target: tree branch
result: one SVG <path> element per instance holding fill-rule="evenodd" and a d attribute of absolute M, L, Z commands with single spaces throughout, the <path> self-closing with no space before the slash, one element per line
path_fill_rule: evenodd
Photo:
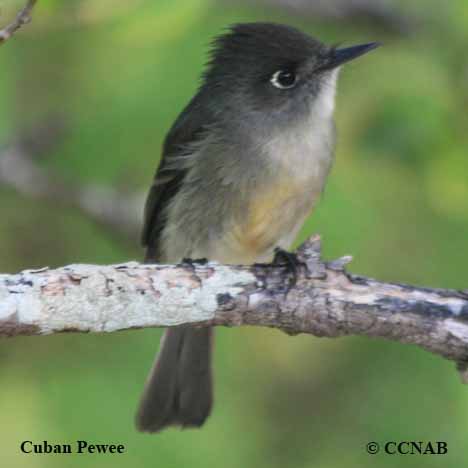
<path fill-rule="evenodd" d="M 25 6 L 20 11 L 17 15 L 14 21 L 9 24 L 0 30 L 0 45 L 7 41 L 9 39 L 24 25 L 31 21 L 31 12 L 37 1 L 38 0 L 28 0 Z"/>
<path fill-rule="evenodd" d="M 110 233 L 118 234 L 121 239 L 134 241 L 138 238 L 142 216 L 141 209 L 144 203 L 145 193 L 131 193 L 108 186 L 103 185 L 70 181 L 50 169 L 44 167 L 37 162 L 41 156 L 48 153 L 61 141 L 66 130 L 66 125 L 62 118 L 52 117 L 29 132 L 21 134 L 0 150 L 0 186 L 12 188 L 24 196 L 48 201 L 77 209 L 95 223 L 106 228 L 110 228 Z"/>
<path fill-rule="evenodd" d="M 321 337 L 337 337 L 347 335 L 378 337 L 414 344 L 457 363 L 464 382 L 468 382 L 468 291 L 421 288 L 407 285 L 386 283 L 348 273 L 343 267 L 351 258 L 345 257 L 332 262 L 323 262 L 320 258 L 320 239 L 315 236 L 298 249 L 298 257 L 305 265 L 300 270 L 296 285 L 287 291 L 287 272 L 284 267 L 272 265 L 229 266 L 210 263 L 203 265 L 147 265 L 134 262 L 111 266 L 71 265 L 57 269 L 27 270 L 15 275 L 0 275 L 0 336 L 37 335 L 69 331 L 82 332 L 109 332 L 134 328 L 175 326 L 185 324 L 204 326 L 232 326 L 253 325 L 277 328 L 291 334 L 306 333 Z"/>

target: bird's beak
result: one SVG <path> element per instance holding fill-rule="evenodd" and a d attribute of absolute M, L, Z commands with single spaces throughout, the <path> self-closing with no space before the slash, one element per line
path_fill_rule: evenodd
<path fill-rule="evenodd" d="M 345 48 L 335 49 L 332 50 L 326 62 L 321 68 L 322 70 L 331 69 L 335 68 L 364 54 L 380 46 L 380 43 L 376 42 L 364 44 L 349 47 Z"/>

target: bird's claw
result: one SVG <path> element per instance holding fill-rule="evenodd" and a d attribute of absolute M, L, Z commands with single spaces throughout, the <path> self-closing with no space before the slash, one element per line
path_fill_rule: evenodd
<path fill-rule="evenodd" d="M 208 263 L 208 259 L 206 258 L 193 259 L 184 257 L 181 261 L 181 265 L 184 266 L 189 266 L 193 268 L 194 266 L 199 265 L 205 265 Z"/>
<path fill-rule="evenodd" d="M 285 267 L 289 275 L 289 283 L 287 287 L 287 294 L 290 289 L 296 285 L 300 268 L 305 266 L 303 262 L 300 261 L 295 253 L 292 253 L 278 247 L 274 251 L 273 264 L 283 266 Z"/>

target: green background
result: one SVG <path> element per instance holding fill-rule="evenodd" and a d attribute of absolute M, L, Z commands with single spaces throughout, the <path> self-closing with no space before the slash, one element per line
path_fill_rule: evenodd
<path fill-rule="evenodd" d="M 325 21 L 272 9 L 203 0 L 39 1 L 32 22 L 0 49 L 0 142 L 7 143 L 15 133 L 32 128 L 52 114 L 61 114 L 70 128 L 62 143 L 39 162 L 68 181 L 110 184 L 132 192 L 148 187 L 159 157 L 162 140 L 171 123 L 195 91 L 210 39 L 231 22 L 269 20 L 295 25 L 329 43 L 384 42 L 382 48 L 345 67 L 340 77 L 336 116 L 339 135 L 336 162 L 320 206 L 304 227 L 301 237 L 320 232 L 326 259 L 352 253 L 351 271 L 385 280 L 437 287 L 468 288 L 468 6 L 465 0 L 401 2 L 403 12 L 411 12 L 417 24 L 409 35 L 394 34 L 369 21 Z M 331 340 L 304 336 L 290 337 L 277 331 L 257 328 L 217 329 L 216 346 L 216 405 L 212 416 L 202 431 L 172 429 L 155 436 L 137 433 L 133 426 L 134 409 L 158 344 L 159 329 L 100 335 L 65 335 L 8 339 L 0 341 L 0 462 L 3 466 L 26 467 L 148 466 L 163 467 L 396 467 L 459 467 L 468 464 L 468 388 L 461 385 L 453 364 L 412 346 L 354 337 Z M 69 207 L 17 195 L 13 189 L 0 187 L 0 271 L 4 273 L 48 265 L 52 267 L 74 262 L 111 263 L 143 258 L 137 240 L 123 239 Z M 93 443 L 122 443 L 127 447 L 125 455 L 24 455 L 18 449 L 22 440 L 72 443 L 79 438 Z M 367 455 L 365 443 L 402 440 L 447 441 L 448 455 Z M 5 2 L 1 21 L 11 17 L 22 2 Z"/>

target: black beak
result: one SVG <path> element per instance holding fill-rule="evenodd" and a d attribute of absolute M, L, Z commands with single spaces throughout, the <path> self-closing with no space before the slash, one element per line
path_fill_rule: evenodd
<path fill-rule="evenodd" d="M 337 49 L 333 49 L 327 59 L 326 62 L 320 69 L 324 70 L 331 69 L 335 68 L 364 54 L 380 46 L 381 43 L 375 42 L 365 44 L 353 46 L 346 48 Z"/>

